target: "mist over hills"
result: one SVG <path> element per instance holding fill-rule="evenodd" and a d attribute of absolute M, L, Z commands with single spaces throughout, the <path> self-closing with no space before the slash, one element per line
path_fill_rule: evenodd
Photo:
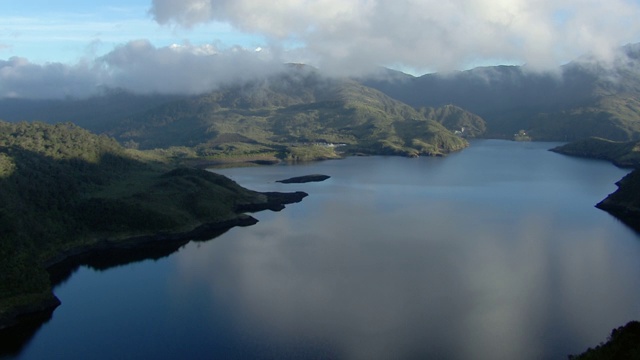
<path fill-rule="evenodd" d="M 534 140 L 570 141 L 595 136 L 619 141 L 640 140 L 640 43 L 624 46 L 609 62 L 585 55 L 551 72 L 536 72 L 525 66 L 494 66 L 447 74 L 430 74 L 418 77 L 387 69 L 369 77 L 356 79 L 327 77 L 313 67 L 290 63 L 281 72 L 252 80 L 228 84 L 210 92 L 199 95 L 134 94 L 125 90 L 105 89 L 102 95 L 84 99 L 48 100 L 0 99 L 0 119 L 9 121 L 39 120 L 51 123 L 71 121 L 94 132 L 107 134 L 130 146 L 143 148 L 190 147 L 196 156 L 219 154 L 278 153 L 282 156 L 292 155 L 291 146 L 314 142 L 347 144 L 355 152 L 413 155 L 424 154 L 444 154 L 464 147 L 464 141 L 453 138 L 451 132 L 465 130 L 468 137 L 513 138 L 513 134 L 523 130 Z M 325 149 L 323 157 L 336 156 Z"/>
<path fill-rule="evenodd" d="M 208 93 L 196 96 L 164 96 L 137 95 L 114 91 L 99 97 L 80 100 L 37 102 L 6 100 L 0 109 L 5 109 L 11 120 L 36 118 L 47 122 L 72 121 L 93 131 L 113 136 L 126 146 L 145 149 L 179 147 L 188 148 L 188 156 L 194 157 L 221 156 L 270 155 L 281 158 L 306 159 L 338 157 L 333 148 L 323 146 L 311 148 L 313 144 L 341 144 L 346 151 L 371 154 L 426 155 L 441 155 L 464 148 L 467 144 L 465 140 L 449 131 L 444 125 L 459 129 L 466 126 L 469 135 L 480 135 L 484 125 L 482 119 L 456 107 L 449 107 L 445 110 L 427 109 L 418 110 L 353 80 L 324 77 L 315 68 L 292 64 L 282 73 L 252 81 L 229 85 Z"/>
<path fill-rule="evenodd" d="M 211 93 L 158 107 L 138 116 L 115 128 L 113 135 L 120 139 L 137 141 L 143 149 L 161 146 L 193 146 L 205 143 L 214 148 L 223 144 L 233 135 L 237 139 L 241 136 L 245 142 L 270 146 L 277 144 L 301 144 L 313 142 L 339 143 L 354 146 L 379 147 L 382 152 L 446 153 L 464 147 L 466 142 L 454 136 L 435 120 L 436 116 L 430 116 L 375 90 L 361 85 L 354 81 L 325 78 L 313 70 L 302 68 L 283 75 L 235 86 L 231 86 Z M 417 142 L 431 143 L 435 146 L 417 145 Z M 440 114 L 441 120 L 448 119 L 448 114 Z M 183 132 L 185 128 L 193 130 L 188 135 Z"/>
<path fill-rule="evenodd" d="M 117 120 L 175 100 L 184 98 L 187 96 L 158 94 L 148 95 L 137 94 L 121 89 L 105 89 L 100 95 L 82 99 L 69 98 L 64 100 L 56 99 L 43 100 L 39 99 L 10 98 L 0 100 L 0 120 L 13 122 L 24 121 L 41 121 L 49 123 L 72 122 L 82 127 L 97 133 L 101 133 L 105 131 Z"/>
<path fill-rule="evenodd" d="M 502 66 L 484 67 L 448 74 L 431 74 L 415 77 L 387 73 L 384 77 L 364 79 L 364 83 L 414 107 L 431 106 L 437 107 L 447 104 L 453 104 L 479 115 L 487 122 L 487 137 L 509 137 L 519 130 L 526 130 L 537 140 L 553 140 L 570 141 L 592 136 L 598 136 L 616 140 L 628 140 L 637 139 L 640 131 L 640 43 L 624 46 L 610 62 L 602 62 L 586 55 L 561 67 L 555 72 L 537 73 L 524 66 Z"/>

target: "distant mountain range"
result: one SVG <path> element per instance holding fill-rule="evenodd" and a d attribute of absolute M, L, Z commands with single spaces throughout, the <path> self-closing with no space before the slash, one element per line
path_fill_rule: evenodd
<path fill-rule="evenodd" d="M 565 65 L 553 72 L 543 73 L 531 71 L 525 66 L 503 66 L 485 67 L 449 74 L 430 74 L 419 77 L 388 71 L 381 77 L 365 79 L 362 82 L 414 107 L 437 107 L 447 104 L 453 104 L 480 116 L 487 122 L 487 137 L 509 137 L 520 130 L 526 130 L 534 139 L 569 141 L 594 136 L 623 141 L 637 139 L 640 135 L 640 43 L 623 47 L 612 61 L 605 63 L 586 56 Z"/>
<path fill-rule="evenodd" d="M 533 72 L 525 66 L 504 66 L 484 67 L 448 74 L 430 74 L 418 77 L 387 69 L 375 76 L 356 79 L 338 79 L 325 77 L 309 66 L 291 65 L 281 74 L 240 84 L 233 84 L 199 96 L 137 95 L 117 90 L 108 90 L 103 95 L 87 99 L 47 100 L 4 99 L 0 101 L 0 120 L 40 120 L 51 123 L 71 121 L 94 132 L 108 134 L 130 147 L 151 148 L 186 147 L 196 156 L 263 154 L 293 158 L 301 156 L 301 147 L 313 143 L 335 143 L 347 145 L 342 150 L 352 152 L 395 154 L 414 156 L 421 154 L 440 155 L 463 148 L 467 144 L 461 137 L 488 137 L 512 139 L 515 133 L 525 133 L 527 139 L 570 141 L 596 136 L 612 140 L 627 141 L 640 139 L 640 44 L 623 46 L 615 58 L 606 63 L 585 56 L 548 73 Z M 326 150 L 309 153 L 311 158 L 336 156 Z"/>

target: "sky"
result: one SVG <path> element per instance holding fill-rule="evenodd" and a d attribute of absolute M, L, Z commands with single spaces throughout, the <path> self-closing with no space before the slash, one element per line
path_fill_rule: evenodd
<path fill-rule="evenodd" d="M 139 92 L 186 93 L 204 92 L 231 81 L 242 80 L 276 71 L 286 62 L 307 63 L 333 75 L 361 75 L 382 65 L 417 75 L 433 72 L 450 72 L 480 66 L 507 64 L 522 65 L 541 71 L 549 70 L 588 53 L 606 61 L 613 57 L 614 49 L 626 44 L 640 42 L 640 0 L 277 0 L 94 0 L 90 1 L 64 0 L 0 0 L 0 98 L 13 97 L 41 98 L 86 96 L 106 87 L 120 87 Z"/>

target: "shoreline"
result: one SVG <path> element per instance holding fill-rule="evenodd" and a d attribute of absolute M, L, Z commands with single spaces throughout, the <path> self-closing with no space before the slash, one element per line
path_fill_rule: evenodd
<path fill-rule="evenodd" d="M 279 211 L 284 209 L 285 205 L 299 202 L 309 194 L 300 191 L 288 193 L 267 192 L 262 194 L 267 195 L 267 199 L 264 203 L 246 204 L 236 208 L 237 215 L 233 218 L 197 225 L 190 230 L 179 232 L 163 232 L 155 234 L 142 235 L 119 239 L 104 238 L 90 244 L 79 245 L 63 251 L 56 255 L 45 260 L 42 264 L 43 271 L 47 272 L 51 280 L 52 287 L 69 277 L 77 267 L 85 265 L 108 268 L 110 264 L 128 263 L 148 258 L 168 256 L 184 245 L 191 241 L 204 241 L 215 238 L 230 229 L 236 227 L 244 227 L 256 224 L 258 220 L 246 213 L 266 210 Z M 0 315 L 0 333 L 10 332 L 12 329 L 38 321 L 41 325 L 49 319 L 54 311 L 61 303 L 52 290 L 46 292 L 11 298 L 17 302 Z"/>

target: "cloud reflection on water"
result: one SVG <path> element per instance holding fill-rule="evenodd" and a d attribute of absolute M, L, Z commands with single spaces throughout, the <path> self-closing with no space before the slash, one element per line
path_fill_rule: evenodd
<path fill-rule="evenodd" d="M 295 172 L 332 174 L 330 181 L 292 190 L 310 191 L 310 197 L 278 214 L 259 213 L 260 224 L 235 231 L 204 245 L 197 256 L 191 246 L 177 255 L 180 279 L 198 278 L 217 304 L 224 303 L 240 329 L 256 340 L 284 346 L 303 343 L 320 344 L 341 358 L 533 359 L 562 357 L 583 350 L 604 340 L 611 329 L 637 317 L 640 312 L 640 273 L 638 237 L 593 206 L 624 172 L 608 164 L 565 157 L 545 151 L 547 144 L 479 141 L 461 153 L 442 159 L 356 158 L 296 167 L 276 167 L 261 169 L 296 176 Z M 247 176 L 248 186 L 265 184 L 265 178 L 254 169 L 227 170 L 227 174 Z"/>
<path fill-rule="evenodd" d="M 441 204 L 426 210 L 417 199 L 408 206 L 379 206 L 379 197 L 365 197 L 353 202 L 343 199 L 331 199 L 307 211 L 305 218 L 291 216 L 295 206 L 280 214 L 263 214 L 265 220 L 253 227 L 234 231 L 199 248 L 189 247 L 178 255 L 179 284 L 192 287 L 194 279 L 209 287 L 210 295 L 217 303 L 223 302 L 246 334 L 277 344 L 300 343 L 322 343 L 342 358 L 359 359 L 428 357 L 460 359 L 473 358 L 502 359 L 547 357 L 559 348 L 568 354 L 598 343 L 606 334 L 592 329 L 609 329 L 625 322 L 638 310 L 637 277 L 625 277 L 618 274 L 621 254 L 603 244 L 613 236 L 604 230 L 589 228 L 559 230 L 553 217 L 533 213 L 510 225 L 495 226 L 507 215 L 493 210 L 478 214 L 476 210 Z M 638 265 L 627 270 L 638 274 Z M 464 227 L 459 221 L 469 218 Z"/>

